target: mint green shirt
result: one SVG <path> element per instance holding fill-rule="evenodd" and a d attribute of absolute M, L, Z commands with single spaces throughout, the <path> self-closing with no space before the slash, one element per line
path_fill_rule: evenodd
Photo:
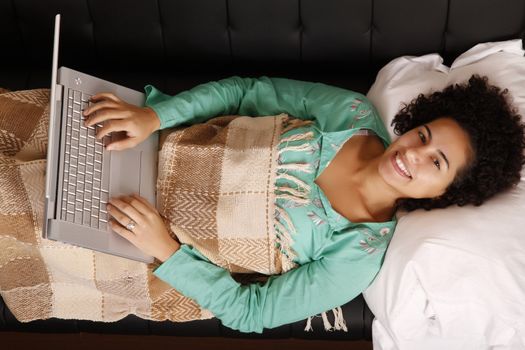
<path fill-rule="evenodd" d="M 215 265 L 193 247 L 183 244 L 180 249 L 154 271 L 155 275 L 214 314 L 225 326 L 245 332 L 262 332 L 264 328 L 271 328 L 301 320 L 349 302 L 370 285 L 379 270 L 396 224 L 396 220 L 380 223 L 352 223 L 333 209 L 323 191 L 313 182 L 328 165 L 342 145 L 359 130 L 366 129 L 378 134 L 386 148 L 390 143 L 390 138 L 376 110 L 365 96 L 355 92 L 322 84 L 285 79 L 262 77 L 258 79 L 233 77 L 216 82 L 206 83 L 172 97 L 162 93 L 150 85 L 145 87 L 147 98 L 145 104 L 153 109 L 161 120 L 160 129 L 203 122 L 218 115 L 238 115 L 259 116 L 286 113 L 296 118 L 314 120 L 314 124 L 293 129 L 282 135 L 282 139 L 298 133 L 313 132 L 314 138 L 292 141 L 286 145 L 305 145 L 304 152 L 282 152 L 279 162 L 309 163 L 313 171 L 288 170 L 311 188 L 307 204 L 298 205 L 281 198 L 277 199 L 296 228 L 291 251 L 280 250 L 285 254 L 291 254 L 298 267 L 280 275 L 270 276 L 265 284 L 241 285 L 233 279 L 228 271 Z M 285 179 L 277 179 L 282 184 L 294 186 Z"/>

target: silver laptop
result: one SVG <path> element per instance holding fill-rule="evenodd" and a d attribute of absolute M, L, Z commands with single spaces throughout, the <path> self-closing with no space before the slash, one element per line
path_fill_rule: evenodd
<path fill-rule="evenodd" d="M 103 145 L 124 137 L 122 132 L 106 136 L 99 141 L 95 137 L 99 124 L 85 128 L 82 110 L 90 105 L 89 97 L 100 92 L 112 92 L 126 102 L 140 106 L 144 105 L 145 97 L 143 93 L 63 67 L 58 69 L 58 53 L 60 26 L 60 14 L 55 17 L 55 26 L 52 71 L 49 135 L 48 143 L 43 238 L 55 240 L 143 262 L 153 262 L 153 257 L 146 255 L 109 227 L 106 205 L 110 198 L 122 195 L 129 195 L 134 192 L 147 199 L 152 205 L 156 207 L 156 189 L 158 146 L 159 135 L 157 131 L 146 140 L 134 148 L 121 151 L 106 151 Z"/>

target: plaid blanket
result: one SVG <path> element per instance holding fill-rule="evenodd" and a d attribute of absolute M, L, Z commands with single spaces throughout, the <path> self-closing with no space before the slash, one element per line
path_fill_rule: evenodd
<path fill-rule="evenodd" d="M 110 322 L 134 314 L 144 319 L 182 321 L 211 318 L 212 314 L 151 274 L 158 264 L 149 265 L 86 249 L 41 238 L 43 220 L 47 142 L 49 123 L 49 89 L 10 92 L 2 89 L 0 93 L 0 294 L 15 317 L 22 322 L 46 318 L 81 319 Z M 290 235 L 284 227 L 276 231 L 274 223 L 275 200 L 274 189 L 280 135 L 290 129 L 310 123 L 283 115 L 261 118 L 227 116 L 211 119 L 207 123 L 162 131 L 157 186 L 157 209 L 175 236 L 183 243 L 192 244 L 214 263 L 227 269 L 241 283 L 265 280 L 267 275 L 283 273 L 295 267 Z"/>

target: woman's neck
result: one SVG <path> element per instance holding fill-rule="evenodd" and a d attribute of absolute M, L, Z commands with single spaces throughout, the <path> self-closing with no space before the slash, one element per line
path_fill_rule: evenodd
<path fill-rule="evenodd" d="M 359 190 L 363 205 L 368 211 L 372 217 L 379 219 L 378 221 L 390 221 L 395 212 L 394 209 L 396 200 L 399 198 L 399 193 L 385 182 L 379 173 L 378 168 L 382 153 L 362 163 L 362 166 L 354 170 L 351 177 L 351 180 Z"/>

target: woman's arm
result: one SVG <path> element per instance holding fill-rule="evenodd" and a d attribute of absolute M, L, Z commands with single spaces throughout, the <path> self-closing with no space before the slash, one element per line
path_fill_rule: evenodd
<path fill-rule="evenodd" d="M 261 77 L 257 78 L 243 78 L 235 76 L 226 79 L 202 84 L 173 96 L 164 94 L 150 85 L 145 87 L 147 96 L 145 106 L 149 107 L 155 111 L 161 121 L 160 130 L 184 124 L 200 123 L 219 115 L 237 115 L 258 116 L 273 115 L 285 113 L 298 118 L 316 120 L 323 131 L 336 131 L 349 128 L 349 123 L 356 118 L 371 113 L 373 107 L 363 94 L 323 84 L 280 78 Z"/>
<path fill-rule="evenodd" d="M 357 248 L 353 257 L 347 249 L 348 258 L 324 258 L 301 266 L 282 275 L 270 276 L 266 284 L 241 285 L 234 280 L 228 271 L 213 264 L 194 248 L 183 244 L 180 249 L 156 270 L 154 274 L 188 297 L 193 299 L 202 307 L 212 312 L 225 326 L 245 332 L 262 332 L 264 328 L 271 328 L 301 320 L 344 304 L 359 295 L 371 282 L 379 269 L 378 256 L 370 255 Z"/>

